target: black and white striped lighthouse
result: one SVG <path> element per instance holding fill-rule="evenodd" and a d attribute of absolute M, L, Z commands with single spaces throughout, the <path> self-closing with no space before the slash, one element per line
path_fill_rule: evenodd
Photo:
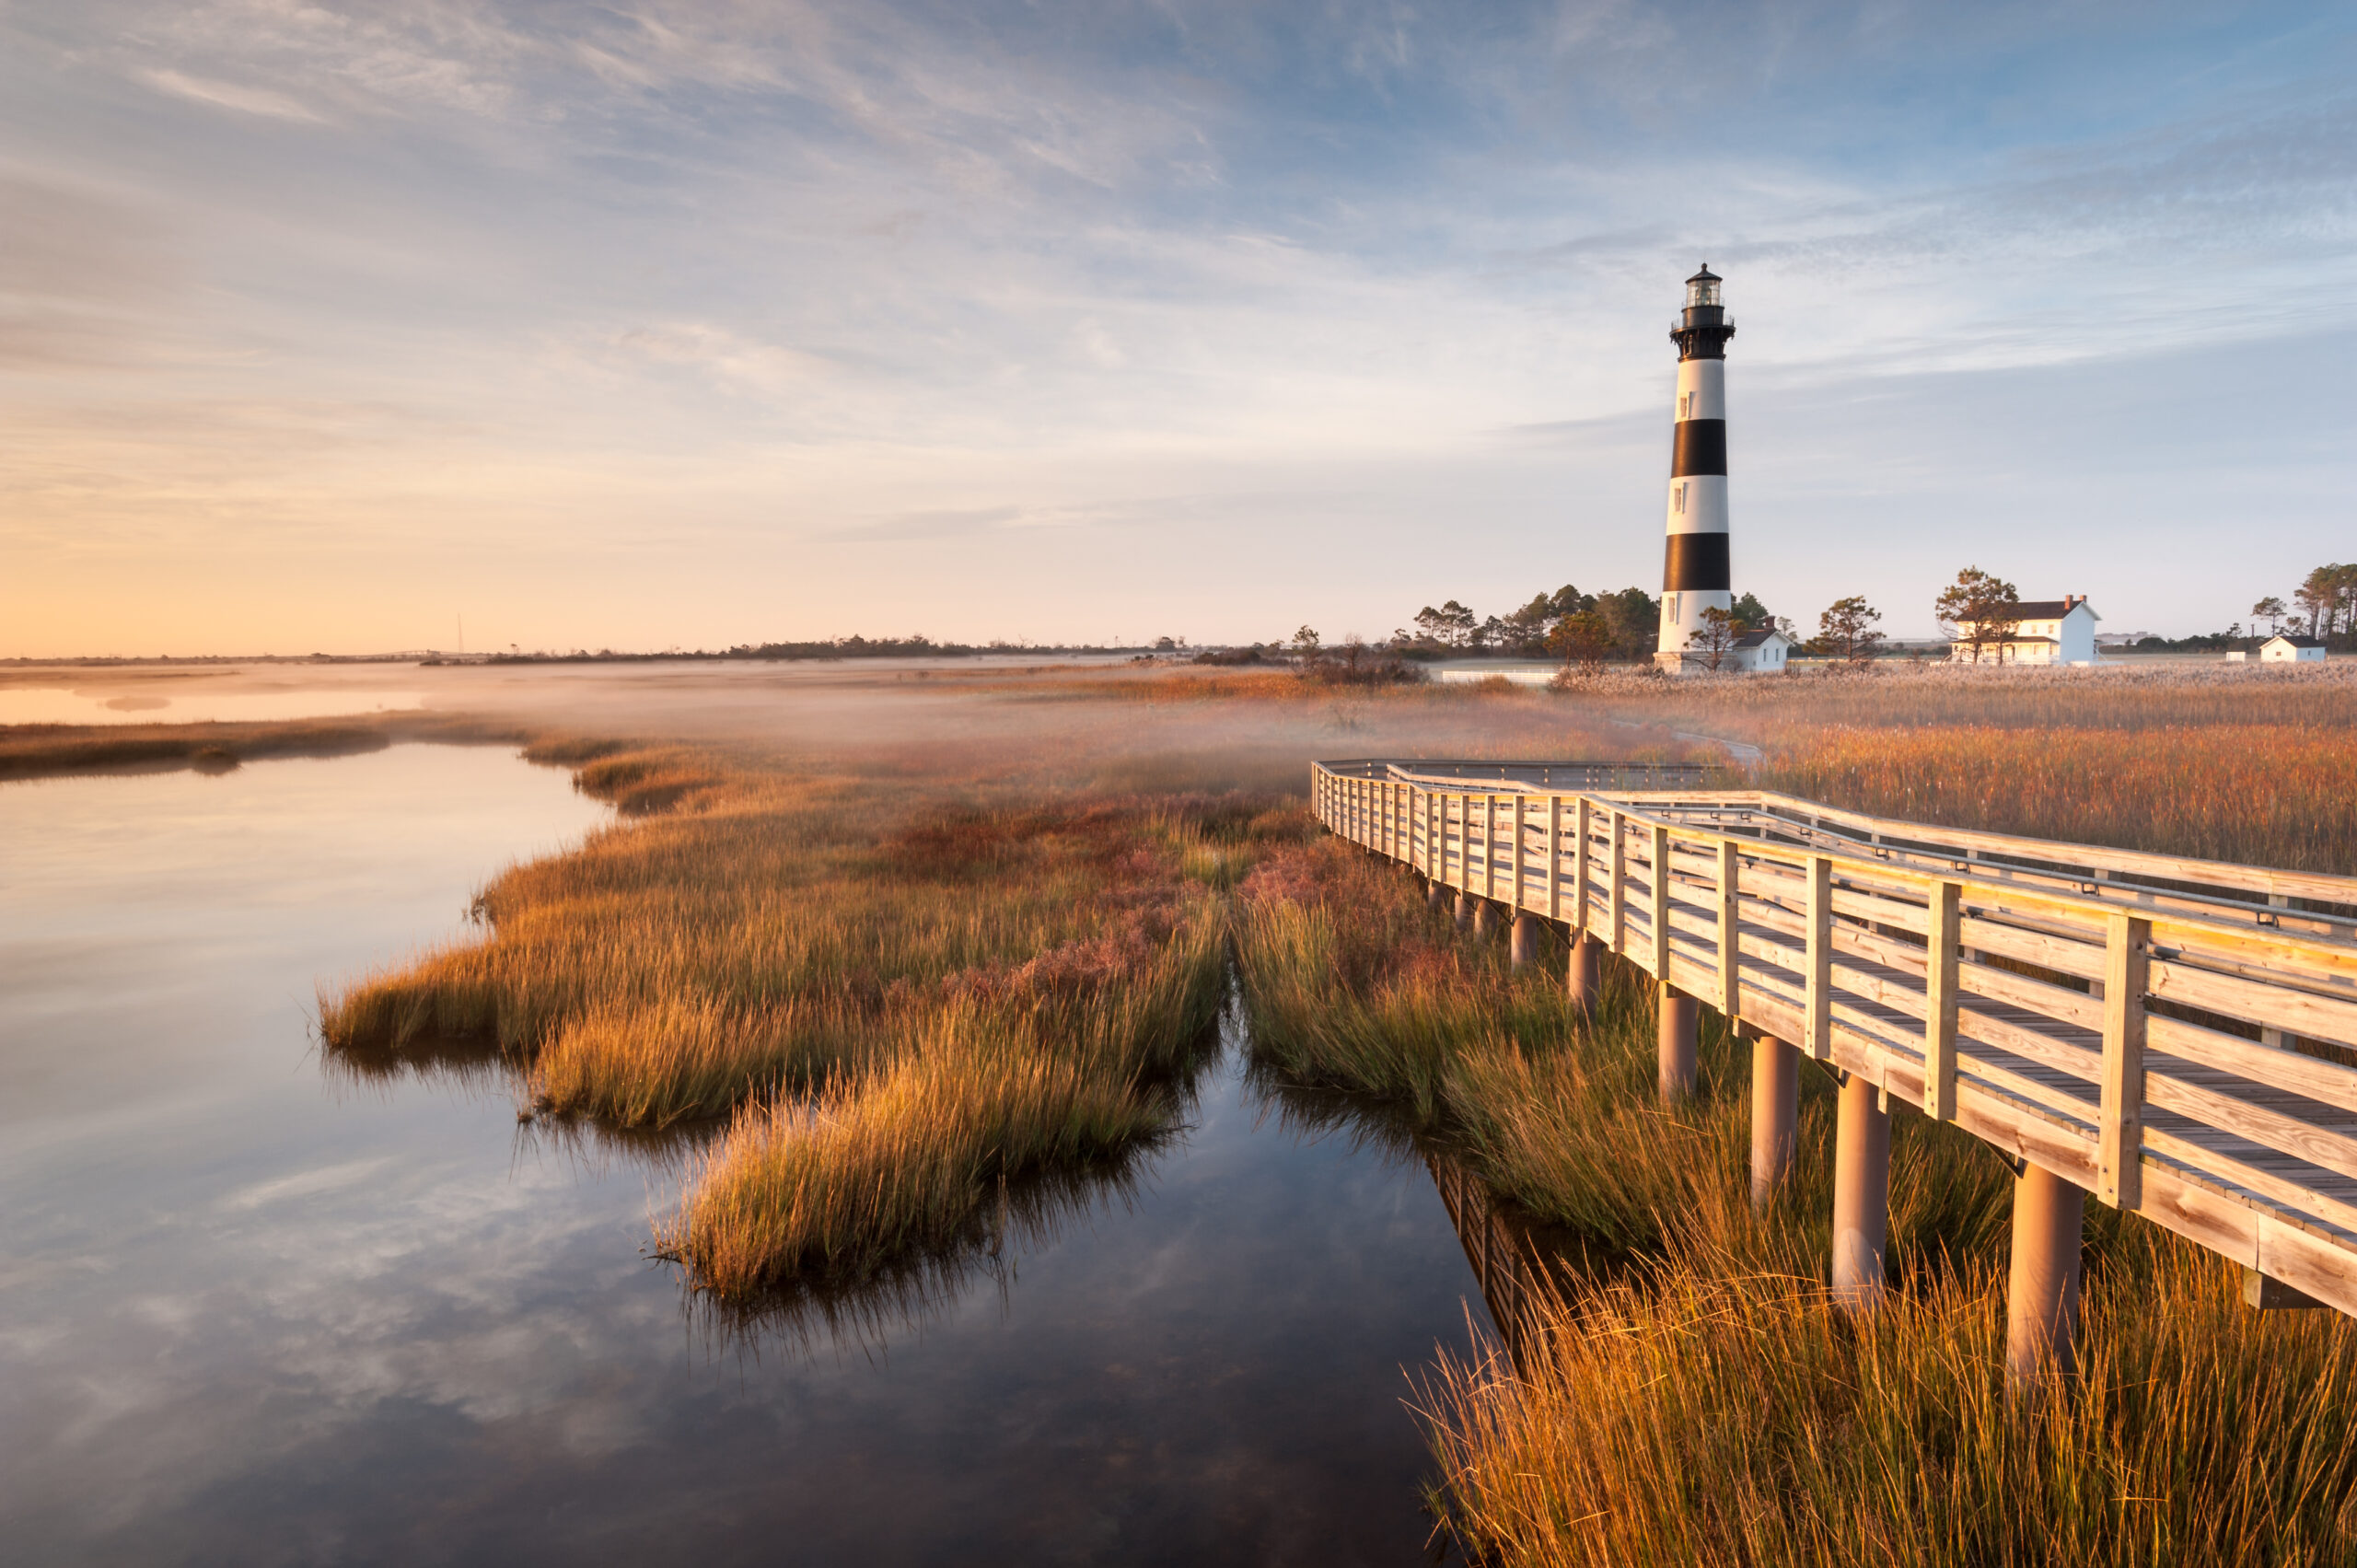
<path fill-rule="evenodd" d="M 1666 526 L 1667 533 L 1656 663 L 1673 674 L 1686 667 L 1688 647 L 1702 630 L 1701 612 L 1708 609 L 1729 610 L 1732 604 L 1728 519 L 1724 354 L 1736 328 L 1726 318 L 1719 277 L 1705 266 L 1687 281 L 1685 308 L 1670 332 L 1679 354 Z"/>

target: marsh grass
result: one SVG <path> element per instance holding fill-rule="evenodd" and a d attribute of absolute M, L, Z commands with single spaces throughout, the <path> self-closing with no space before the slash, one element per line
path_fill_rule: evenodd
<path fill-rule="evenodd" d="M 1169 1130 L 1179 1103 L 1174 1082 L 1216 1046 L 1206 1032 L 1216 1013 L 1225 931 L 1202 922 L 1112 985 L 1048 1006 L 1021 1008 L 968 1000 L 935 1014 L 904 1051 L 870 1074 L 830 1082 L 808 1098 L 773 1098 L 741 1113 L 696 1173 L 679 1214 L 661 1231 L 661 1245 L 714 1293 L 735 1299 L 790 1281 L 859 1282 L 905 1258 L 970 1248 L 989 1222 L 992 1195 L 1007 1180 L 1110 1165 Z"/>
<path fill-rule="evenodd" d="M 289 758 L 322 758 L 363 754 L 409 740 L 451 744 L 516 744 L 525 734 L 513 725 L 457 714 L 403 713 L 351 719 L 101 726 L 35 725 L 0 726 L 0 781 L 194 770 L 210 775 L 232 772 L 246 761 Z"/>
<path fill-rule="evenodd" d="M 2170 724 L 2026 729 L 1990 725 L 1815 730 L 1775 745 L 1760 775 L 1761 784 L 1813 800 L 1904 819 L 2195 857 L 2344 875 L 2357 869 L 2357 737 L 2348 724 L 2247 722 L 2234 726 Z"/>
<path fill-rule="evenodd" d="M 737 1302 L 780 1288 L 852 1285 L 971 1249 L 1003 1183 L 1116 1165 L 1167 1128 L 1216 1008 L 1227 943 L 1227 890 L 1271 840 L 1306 832 L 1302 815 L 1240 794 L 1044 795 L 970 778 L 887 778 L 749 764 L 710 749 L 549 741 L 532 754 L 576 765 L 575 784 L 637 814 L 567 854 L 514 868 L 483 889 L 475 905 L 482 932 L 321 998 L 324 1049 L 349 1073 L 393 1074 L 411 1057 L 447 1063 L 466 1040 L 515 1075 L 535 1114 L 644 1132 L 729 1120 L 691 1159 L 679 1212 L 663 1225 L 660 1243 L 701 1287 Z"/>
<path fill-rule="evenodd" d="M 1655 1098 L 1651 999 L 1626 966 L 1612 966 L 1595 1022 L 1576 1024 L 1560 1000 L 1561 961 L 1511 975 L 1500 942 L 1470 943 L 1422 905 L 1407 876 L 1331 839 L 1274 852 L 1242 887 L 1238 960 L 1267 1068 L 1286 1077 L 1385 1096 L 1403 1122 L 1445 1144 L 1497 1194 L 1568 1238 L 1559 1286 L 1488 1355 L 1446 1357 L 1419 1397 L 1441 1468 L 1433 1506 L 1476 1555 L 1511 1562 L 1692 1564 L 2340 1562 L 2352 1559 L 2357 1459 L 2348 1399 L 2357 1339 L 2339 1314 L 2248 1314 L 2233 1269 L 2145 1224 L 2090 1203 L 2082 1375 L 2061 1398 L 2019 1413 L 2002 1393 L 2003 1282 L 2013 1177 L 1977 1140 L 1899 1109 L 1893 1125 L 1889 1307 L 1864 1321 L 1834 1310 L 1824 1289 L 1834 1110 L 1831 1082 L 1805 1065 L 1794 1178 L 1764 1215 L 1748 1204 L 1747 1045 L 1705 1028 L 1697 1097 L 1668 1109 Z"/>
<path fill-rule="evenodd" d="M 2251 1314 L 2240 1305 L 2233 1268 L 2142 1225 L 2088 1283 L 2077 1379 L 2021 1409 L 2003 1390 L 2003 1283 L 2001 1260 L 1981 1260 L 1920 1283 L 1864 1320 L 1833 1308 L 1814 1277 L 1749 1272 L 1741 1259 L 1681 1248 L 1630 1280 L 1608 1283 L 1535 1313 L 1513 1356 L 1446 1357 L 1419 1398 L 1445 1471 L 1434 1503 L 1484 1554 L 1510 1562 L 1715 1565 L 1859 1562 L 1963 1568 L 1994 1564 L 2230 1564 L 2349 1562 L 2357 1552 L 2357 1446 L 2350 1335 L 2338 1314 Z"/>

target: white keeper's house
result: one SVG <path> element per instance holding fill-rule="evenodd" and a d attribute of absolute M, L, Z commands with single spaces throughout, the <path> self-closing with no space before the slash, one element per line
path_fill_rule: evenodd
<path fill-rule="evenodd" d="M 2011 635 L 2001 644 L 1985 645 L 1980 651 L 1981 662 L 2000 662 L 2029 666 L 2060 665 L 2093 665 L 2097 661 L 2094 632 L 2100 620 L 2084 596 L 2067 595 L 2060 600 L 2022 602 L 2014 607 L 2018 619 Z M 1951 641 L 1951 662 L 1971 662 L 1975 654 L 1968 644 Z"/>

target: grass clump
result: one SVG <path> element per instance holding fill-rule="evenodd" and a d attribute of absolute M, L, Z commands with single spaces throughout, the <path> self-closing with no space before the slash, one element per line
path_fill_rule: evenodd
<path fill-rule="evenodd" d="M 795 1279 L 842 1283 L 875 1276 L 913 1251 L 940 1252 L 972 1244 L 987 1223 L 993 1193 L 1007 1180 L 1110 1163 L 1169 1129 L 1178 1102 L 1177 1076 L 1202 1055 L 1218 999 L 1225 933 L 1202 922 L 1119 972 L 1057 997 L 967 997 L 926 1018 L 923 1035 L 875 1073 L 831 1081 L 807 1100 L 779 1097 L 746 1109 L 707 1154 L 679 1214 L 664 1227 L 661 1244 L 716 1294 L 736 1298 Z"/>

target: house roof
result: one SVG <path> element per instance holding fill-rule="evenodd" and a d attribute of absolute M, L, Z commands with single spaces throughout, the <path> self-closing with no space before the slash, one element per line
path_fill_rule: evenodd
<path fill-rule="evenodd" d="M 2320 638 L 2279 633 L 2264 642 L 2261 646 L 2280 642 L 2296 648 L 2325 647 L 2327 644 Z"/>
<path fill-rule="evenodd" d="M 1781 632 L 1773 629 L 1764 629 L 1745 633 L 1736 639 L 1733 647 L 1748 648 L 1761 646 L 1772 638 L 1789 642 Z"/>
<path fill-rule="evenodd" d="M 2084 598 L 2073 600 L 2021 601 L 2011 608 L 2020 621 L 2056 620 L 2063 618 L 2080 606 L 2086 606 L 2094 619 L 2100 620 Z"/>

